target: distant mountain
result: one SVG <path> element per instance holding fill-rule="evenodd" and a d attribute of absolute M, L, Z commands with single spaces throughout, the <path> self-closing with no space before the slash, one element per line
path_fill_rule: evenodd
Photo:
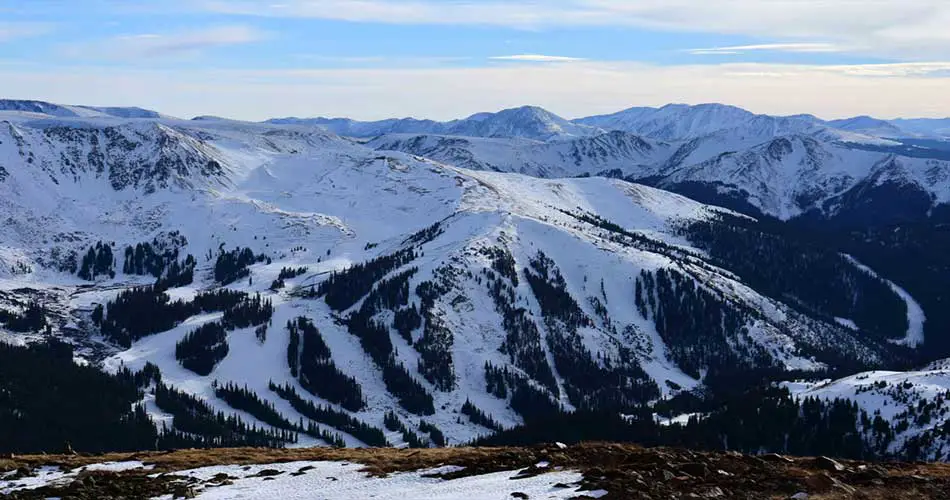
<path fill-rule="evenodd" d="M 719 104 L 702 104 L 693 106 L 681 104 L 671 104 L 658 108 L 636 107 L 610 115 L 596 116 L 574 120 L 575 123 L 611 130 L 620 130 L 664 141 L 688 140 L 726 131 L 737 137 L 751 136 L 761 138 L 807 131 L 819 125 L 814 119 L 801 115 L 793 117 L 777 117 L 766 115 L 757 115 L 737 107 Z"/>
<path fill-rule="evenodd" d="M 933 137 L 944 138 L 950 140 L 950 118 L 944 118 L 940 119 L 899 119 L 891 120 L 890 123 L 907 132 L 925 137 Z"/>
<path fill-rule="evenodd" d="M 0 103 L 0 111 L 15 111 L 41 114 L 58 117 L 71 118 L 114 117 L 132 119 L 154 119 L 166 117 L 158 112 L 135 107 L 105 107 L 83 106 L 73 106 L 54 104 L 42 101 L 28 100 L 14 100 L 2 99 Z"/>
<path fill-rule="evenodd" d="M 851 118 L 838 120 L 828 121 L 824 123 L 833 128 L 879 137 L 898 137 L 907 136 L 906 132 L 888 121 L 876 119 L 869 116 L 861 116 Z"/>
<path fill-rule="evenodd" d="M 508 109 L 495 113 L 479 113 L 464 119 L 445 122 L 409 118 L 384 120 L 371 122 L 361 122 L 344 118 L 284 118 L 268 120 L 268 123 L 298 125 L 319 126 L 339 135 L 360 138 L 372 138 L 387 134 L 425 134 L 448 135 L 493 138 L 519 138 L 544 141 L 594 135 L 600 131 L 596 128 L 576 124 L 538 107 L 527 106 L 518 108 Z"/>
<path fill-rule="evenodd" d="M 808 135 L 790 135 L 777 138 L 742 151 L 728 152 L 698 163 L 684 163 L 666 168 L 651 184 L 677 190 L 677 185 L 698 184 L 717 186 L 714 192 L 742 200 L 763 213 L 783 219 L 790 219 L 810 211 L 817 211 L 828 216 L 840 215 L 844 208 L 840 203 L 847 198 L 851 200 L 846 204 L 860 204 L 868 211 L 873 203 L 883 212 L 875 215 L 884 219 L 901 220 L 911 211 L 915 212 L 914 218 L 924 217 L 934 205 L 950 202 L 950 161 L 899 156 L 887 152 L 852 147 L 845 143 L 825 142 Z M 878 189 L 891 186 L 904 197 L 881 197 Z M 924 202 L 911 204 L 908 189 L 916 193 L 913 199 L 923 198 Z"/>
<path fill-rule="evenodd" d="M 568 177 L 613 172 L 619 177 L 632 172 L 641 173 L 650 172 L 673 152 L 673 146 L 620 131 L 615 131 L 593 136 L 574 139 L 544 142 L 522 139 L 506 139 L 437 135 L 416 135 L 396 134 L 384 135 L 370 141 L 368 145 L 382 151 L 399 151 L 413 154 L 464 168 L 504 172 L 513 172 L 545 178 Z"/>
<path fill-rule="evenodd" d="M 597 128 L 573 123 L 539 107 L 531 106 L 504 110 L 497 113 L 486 113 L 478 114 L 455 123 L 449 127 L 449 132 L 454 135 L 465 135 L 481 137 L 518 137 L 545 141 L 553 139 L 561 139 L 590 136 L 601 132 Z"/>

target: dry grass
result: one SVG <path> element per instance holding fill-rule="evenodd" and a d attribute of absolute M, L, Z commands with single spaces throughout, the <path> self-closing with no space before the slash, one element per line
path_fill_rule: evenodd
<path fill-rule="evenodd" d="M 529 474 L 545 472 L 533 465 L 546 460 L 551 466 L 578 470 L 584 473 L 586 488 L 608 490 L 610 498 L 686 498 L 692 494 L 714 498 L 785 499 L 798 492 L 809 492 L 812 499 L 838 499 L 897 500 L 950 498 L 950 465 L 892 463 L 870 464 L 842 460 L 843 471 L 829 470 L 812 458 L 765 459 L 729 453 L 703 453 L 672 449 L 646 449 L 638 446 L 604 443 L 589 443 L 562 449 L 554 445 L 523 448 L 460 448 L 409 450 L 385 449 L 297 449 L 293 450 L 251 449 L 180 450 L 167 452 L 115 453 L 95 456 L 77 455 L 31 455 L 0 459 L 0 471 L 32 468 L 42 465 L 56 465 L 69 469 L 100 462 L 137 460 L 155 466 L 151 472 L 171 472 L 215 465 L 245 465 L 303 461 L 342 461 L 365 465 L 368 473 L 383 474 L 432 468 L 444 465 L 459 465 L 466 469 L 445 479 L 508 470 L 523 470 Z M 122 484 L 142 494 L 167 493 L 174 483 L 168 481 L 148 483 L 142 470 L 110 475 L 112 485 Z M 38 491 L 36 495 L 92 498 L 103 497 L 105 491 L 88 489 L 80 491 Z"/>

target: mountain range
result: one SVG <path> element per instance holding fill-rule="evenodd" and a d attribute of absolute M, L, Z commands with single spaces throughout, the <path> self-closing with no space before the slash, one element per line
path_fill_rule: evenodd
<path fill-rule="evenodd" d="M 462 443 L 562 414 L 604 411 L 615 415 L 701 415 L 715 423 L 717 403 L 761 381 L 784 382 L 790 398 L 851 399 L 854 431 L 866 436 L 867 454 L 942 459 L 950 446 L 943 400 L 924 416 L 888 413 L 885 432 L 868 424 L 880 409 L 861 383 L 817 381 L 876 369 L 923 370 L 894 373 L 885 381 L 939 394 L 950 386 L 938 361 L 950 356 L 943 278 L 950 274 L 946 204 L 950 198 L 950 159 L 937 122 L 886 122 L 863 117 L 829 123 L 810 116 L 771 117 L 721 105 L 636 108 L 612 115 L 568 121 L 535 106 L 482 114 L 451 122 L 282 119 L 257 124 L 211 117 L 183 120 L 136 108 L 64 106 L 34 101 L 0 101 L 0 337 L 15 344 L 59 338 L 81 362 L 100 367 L 123 383 L 124 423 L 141 417 L 164 446 L 261 444 L 430 445 Z M 3 422 L 25 426 L 35 397 L 18 391 Z M 13 371 L 0 387 L 33 383 Z"/>

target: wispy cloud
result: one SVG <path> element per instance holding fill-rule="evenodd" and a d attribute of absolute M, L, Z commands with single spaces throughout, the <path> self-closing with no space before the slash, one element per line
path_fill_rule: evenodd
<path fill-rule="evenodd" d="M 891 63 L 838 65 L 810 65 L 776 64 L 766 65 L 754 63 L 737 63 L 720 66 L 729 69 L 728 74 L 734 76 L 755 77 L 767 75 L 771 77 L 792 78 L 801 77 L 805 75 L 831 74 L 868 79 L 893 78 L 942 79 L 950 75 L 950 61 L 942 62 L 929 62 Z M 762 68 L 769 68 L 768 72 L 763 72 Z"/>
<path fill-rule="evenodd" d="M 687 50 L 690 54 L 699 55 L 714 55 L 743 54 L 751 52 L 780 52 L 803 53 L 828 53 L 843 52 L 843 48 L 834 44 L 826 43 L 773 43 L 771 44 L 762 44 L 704 48 L 691 49 Z"/>
<path fill-rule="evenodd" d="M 491 60 L 506 61 L 529 62 L 539 62 L 543 63 L 550 62 L 574 62 L 583 61 L 587 59 L 571 57 L 534 54 L 521 54 L 517 55 L 496 56 L 488 58 Z"/>
<path fill-rule="evenodd" d="M 219 47 L 252 43 L 266 38 L 266 34 L 252 27 L 237 25 L 231 26 L 218 26 L 205 29 L 170 33 L 145 33 L 125 35 L 87 44 L 68 46 L 65 51 L 70 55 L 88 58 L 119 59 L 135 59 L 151 57 L 163 57 L 183 55 L 192 55 L 208 49 Z"/>
<path fill-rule="evenodd" d="M 52 24 L 27 22 L 0 22 L 0 42 L 10 41 L 15 39 L 33 37 L 47 34 L 53 31 Z"/>
<path fill-rule="evenodd" d="M 456 1 L 430 0 L 285 0 L 279 3 L 274 3 L 250 0 L 195 0 L 189 4 L 193 7 L 224 14 L 275 17 L 315 18 L 355 22 L 367 22 L 391 24 L 438 24 L 489 25 L 531 29 L 562 24 L 568 19 L 573 19 L 570 24 L 607 24 L 603 18 L 607 13 L 600 10 L 585 7 L 583 1 L 553 0 L 544 3 L 522 0 L 503 1 L 499 0 L 460 0 Z"/>
<path fill-rule="evenodd" d="M 950 51 L 950 3 L 945 0 L 874 0 L 871 7 L 866 0 L 702 0 L 549 0 L 542 2 L 535 0 L 309 0 L 282 0 L 276 3 L 252 0 L 180 0 L 187 8 L 234 15 L 311 18 L 358 22 L 397 24 L 486 25 L 525 29 L 584 26 L 626 26 L 662 30 L 740 35 L 764 39 L 821 40 L 844 47 L 849 51 L 912 59 L 947 57 Z"/>

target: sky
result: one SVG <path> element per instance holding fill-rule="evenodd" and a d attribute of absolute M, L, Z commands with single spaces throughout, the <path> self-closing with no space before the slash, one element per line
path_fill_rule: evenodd
<path fill-rule="evenodd" d="M 521 105 L 539 105 L 568 118 L 613 112 L 633 106 L 657 106 L 669 103 L 722 102 L 769 114 L 812 113 L 827 119 L 867 114 L 882 117 L 950 117 L 950 0 L 0 0 L 0 98 L 35 99 L 68 104 L 138 106 L 181 117 L 212 115 L 251 120 L 288 116 L 346 116 L 363 120 L 410 116 L 444 120 Z"/>

